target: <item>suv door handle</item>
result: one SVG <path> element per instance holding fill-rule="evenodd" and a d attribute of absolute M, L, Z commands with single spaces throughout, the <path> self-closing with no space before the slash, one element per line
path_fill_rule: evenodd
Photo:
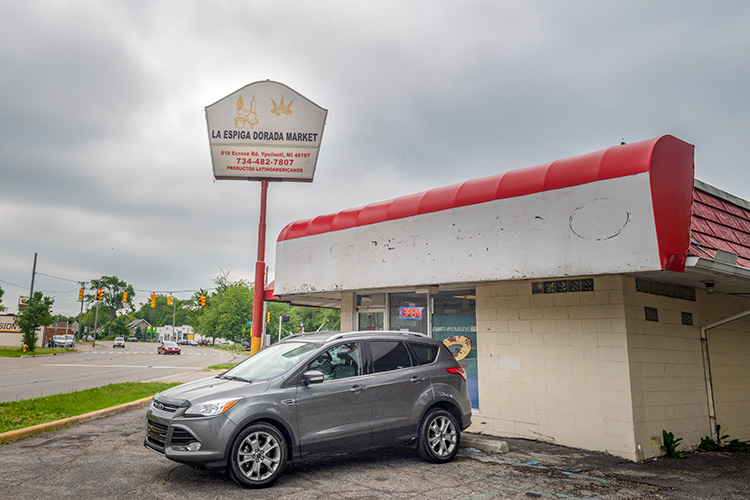
<path fill-rule="evenodd" d="M 361 392 L 365 389 L 365 386 L 362 386 L 356 385 L 349 389 L 349 392 L 356 393 L 354 394 L 358 394 Z"/>
<path fill-rule="evenodd" d="M 416 383 L 417 382 L 421 382 L 425 380 L 425 378 L 416 376 L 412 376 L 414 377 L 411 377 L 410 382 Z"/>

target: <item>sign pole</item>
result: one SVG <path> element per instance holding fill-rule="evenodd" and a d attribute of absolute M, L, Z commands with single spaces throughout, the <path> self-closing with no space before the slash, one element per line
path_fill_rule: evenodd
<path fill-rule="evenodd" d="M 269 181 L 292 182 L 313 182 L 321 142 L 327 115 L 327 111 L 284 84 L 268 80 L 248 84 L 205 108 L 214 180 L 245 180 L 261 182 L 260 222 L 255 273 L 251 341 L 251 355 L 261 351 L 264 325 L 266 219 L 266 204 Z"/>
<path fill-rule="evenodd" d="M 255 269 L 255 279 L 253 297 L 253 314 L 251 344 L 251 356 L 260 351 L 261 345 L 263 326 L 263 313 L 265 289 L 265 270 L 266 218 L 267 195 L 269 180 L 261 180 L 260 214 L 259 221 L 258 238 L 257 259 Z"/>

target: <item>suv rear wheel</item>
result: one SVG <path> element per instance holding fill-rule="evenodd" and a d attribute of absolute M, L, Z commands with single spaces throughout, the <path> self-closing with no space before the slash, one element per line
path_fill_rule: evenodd
<path fill-rule="evenodd" d="M 438 408 L 431 409 L 422 422 L 420 429 L 418 451 L 420 456 L 427 461 L 434 463 L 445 463 L 454 459 L 459 449 L 460 435 L 460 430 L 456 418 L 448 411 Z"/>
<path fill-rule="evenodd" d="M 254 488 L 266 487 L 272 485 L 279 477 L 285 468 L 287 460 L 287 449 L 284 437 L 275 427 L 264 423 L 257 423 L 249 426 L 236 437 L 231 449 L 229 468 L 232 478 L 243 486 Z"/>

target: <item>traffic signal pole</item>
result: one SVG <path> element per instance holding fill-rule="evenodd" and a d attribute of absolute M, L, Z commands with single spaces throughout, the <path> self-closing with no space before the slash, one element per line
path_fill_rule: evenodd
<path fill-rule="evenodd" d="M 269 180 L 261 180 L 261 187 L 260 211 L 258 237 L 257 259 L 255 267 L 255 278 L 254 289 L 252 330 L 251 341 L 251 356 L 260 351 L 264 321 L 263 312 L 264 307 L 265 281 L 265 263 L 266 217 L 267 195 Z"/>

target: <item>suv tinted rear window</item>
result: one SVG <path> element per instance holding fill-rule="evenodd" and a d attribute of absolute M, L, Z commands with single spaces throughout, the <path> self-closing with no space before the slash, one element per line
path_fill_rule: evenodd
<path fill-rule="evenodd" d="M 430 364 L 430 363 L 434 362 L 437 356 L 439 345 L 434 345 L 418 343 L 411 342 L 410 345 L 413 351 L 416 356 L 417 360 L 420 365 Z"/>
<path fill-rule="evenodd" d="M 370 343 L 370 349 L 373 361 L 373 371 L 376 373 L 390 371 L 410 367 L 411 361 L 408 350 L 402 342 L 392 341 L 375 341 Z"/>

